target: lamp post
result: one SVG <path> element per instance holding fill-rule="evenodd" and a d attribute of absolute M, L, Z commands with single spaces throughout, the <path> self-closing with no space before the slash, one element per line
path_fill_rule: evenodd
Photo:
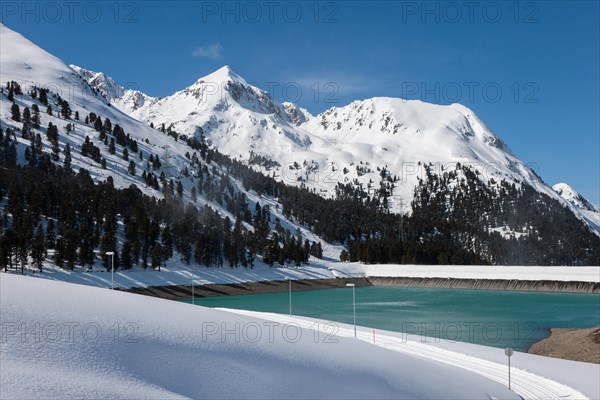
<path fill-rule="evenodd" d="M 112 251 L 111 251 L 104 253 L 108 256 L 110 256 L 112 257 L 111 278 L 111 289 L 114 290 L 114 254 L 116 254 Z"/>
<path fill-rule="evenodd" d="M 351 283 L 347 283 L 346 286 L 347 287 L 352 287 L 353 299 L 353 309 L 354 329 L 354 334 L 355 338 L 357 337 L 356 322 L 356 316 L 355 297 L 355 284 Z"/>
<path fill-rule="evenodd" d="M 505 355 L 507 356 L 508 360 L 508 387 L 510 391 L 511 389 L 511 383 L 510 364 L 510 359 L 514 352 L 512 348 L 511 347 L 507 347 L 506 349 L 505 347 Z"/>
<path fill-rule="evenodd" d="M 289 286 L 289 315 L 291 318 L 292 314 L 292 301 L 291 282 L 291 278 L 285 278 L 288 280 Z"/>
<path fill-rule="evenodd" d="M 195 305 L 195 301 L 194 286 L 194 280 L 192 272 L 190 271 L 191 282 L 192 298 L 192 304 Z"/>

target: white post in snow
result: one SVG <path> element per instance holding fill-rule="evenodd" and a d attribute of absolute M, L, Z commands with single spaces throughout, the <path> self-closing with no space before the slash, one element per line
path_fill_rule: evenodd
<path fill-rule="evenodd" d="M 112 251 L 111 251 L 104 253 L 108 256 L 112 256 L 112 260 L 111 275 L 111 290 L 114 290 L 114 254 L 116 254 Z"/>
<path fill-rule="evenodd" d="M 353 299 L 353 310 L 354 328 L 354 334 L 355 338 L 357 337 L 356 322 L 356 317 L 355 298 L 355 284 L 351 283 L 346 284 L 347 287 L 352 287 Z"/>
<path fill-rule="evenodd" d="M 505 354 L 508 358 L 508 387 L 510 391 L 511 389 L 511 384 L 510 365 L 510 358 L 513 354 L 514 353 L 512 348 L 511 347 L 507 347 L 505 350 Z"/>

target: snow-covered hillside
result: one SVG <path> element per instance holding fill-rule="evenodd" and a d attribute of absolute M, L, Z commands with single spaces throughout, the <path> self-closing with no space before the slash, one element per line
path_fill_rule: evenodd
<path fill-rule="evenodd" d="M 511 152 L 507 145 L 478 118 L 473 111 L 460 104 L 445 106 L 396 98 L 374 98 L 357 101 L 343 107 L 335 107 L 315 116 L 292 103 L 279 104 L 266 92 L 249 84 L 227 65 L 198 80 L 190 86 L 163 99 L 147 101 L 140 107 L 129 107 L 132 117 L 158 127 L 162 125 L 188 137 L 202 135 L 222 153 L 254 165 L 265 173 L 289 184 L 304 185 L 327 197 L 334 196 L 336 183 L 351 183 L 371 193 L 380 188 L 380 182 L 387 177 L 397 177 L 390 201 L 391 210 L 409 212 L 417 180 L 426 176 L 425 165 L 430 163 L 434 173 L 450 170 L 458 163 L 470 166 L 479 172 L 485 182 L 497 182 L 502 179 L 519 184 L 523 182 L 570 207 L 577 216 L 588 223 L 596 232 L 600 232 L 600 218 L 566 201 L 542 181 L 534 171 Z M 110 77 L 98 81 L 97 74 L 78 68 L 90 84 L 102 92 L 110 92 L 112 85 Z M 128 94 L 114 100 L 117 105 L 130 102 Z"/>
<path fill-rule="evenodd" d="M 208 205 L 224 218 L 228 217 L 232 221 L 237 220 L 223 200 L 211 198 L 199 188 L 197 196 L 191 194 L 198 186 L 197 172 L 204 168 L 204 183 L 208 180 L 207 173 L 218 182 L 223 175 L 231 185 L 230 195 L 244 196 L 245 206 L 254 211 L 257 204 L 261 207 L 270 206 L 271 228 L 278 221 L 282 229 L 295 233 L 300 231 L 303 238 L 315 242 L 322 242 L 325 256 L 338 259 L 341 247 L 328 245 L 306 227 L 285 219 L 276 199 L 245 190 L 240 181 L 229 177 L 220 165 L 208 162 L 203 164 L 197 151 L 182 140 L 178 140 L 133 118 L 121 111 L 112 103 L 108 102 L 120 93 L 135 95 L 119 86 L 111 79 L 101 74 L 88 74 L 77 67 L 78 73 L 63 62 L 4 25 L 0 23 L 0 35 L 2 54 L 0 61 L 0 81 L 5 82 L 16 82 L 23 93 L 14 97 L 14 104 L 24 113 L 26 109 L 32 110 L 39 105 L 41 124 L 32 134 L 40 136 L 41 154 L 51 154 L 52 146 L 47 137 L 49 123 L 56 126 L 58 131 L 56 163 L 63 166 L 64 150 L 68 144 L 71 148 L 71 168 L 75 171 L 82 169 L 89 171 L 91 177 L 97 183 L 112 178 L 115 188 L 127 188 L 134 185 L 147 195 L 163 199 L 164 193 L 144 180 L 143 174 L 165 177 L 165 181 L 180 182 L 182 189 L 181 199 L 187 204 L 191 204 L 198 208 Z M 32 142 L 22 134 L 23 121 L 16 121 L 12 116 L 13 101 L 8 100 L 9 90 L 3 85 L 0 107 L 0 126 L 15 144 L 18 164 L 27 164 Z M 109 127 L 105 140 L 89 118 L 93 113 L 104 125 L 108 119 L 114 128 L 118 124 L 127 135 L 127 144 L 116 145 L 117 152 L 110 150 L 109 140 L 119 140 Z M 40 87 L 49 89 L 49 109 L 45 110 L 37 97 L 32 96 Z M 89 155 L 84 155 L 83 146 L 86 141 L 98 149 L 99 159 L 94 161 Z M 61 114 L 60 104 L 67 101 L 71 116 L 66 118 Z M 119 242 L 124 242 L 123 221 L 120 221 Z M 151 155 L 160 159 L 159 167 L 151 166 Z M 175 257 L 167 263 L 175 267 L 180 266 L 180 260 Z M 131 151 L 130 140 L 136 142 L 137 154 Z M 84 76 L 92 80 L 99 88 L 90 86 Z M 126 109 L 128 99 L 120 103 Z M 156 100 L 141 96 L 148 102 Z M 131 153 L 125 158 L 127 147 Z M 246 223 L 246 229 L 253 229 Z"/>
<path fill-rule="evenodd" d="M 592 203 L 581 195 L 567 184 L 565 183 L 558 183 L 552 187 L 557 193 L 573 207 L 574 207 L 583 218 L 596 232 L 600 232 L 600 209 L 592 204 Z"/>
<path fill-rule="evenodd" d="M 102 73 L 97 73 L 83 69 L 75 65 L 69 66 L 80 75 L 110 103 L 117 108 L 125 113 L 129 114 L 138 109 L 158 101 L 158 99 L 147 95 L 136 89 L 123 87 L 117 83 L 111 78 Z"/>
<path fill-rule="evenodd" d="M 499 197 L 504 189 L 527 183 L 567 206 L 591 225 L 596 214 L 584 219 L 580 209 L 543 183 L 529 167 L 517 159 L 503 142 L 468 109 L 458 104 L 443 106 L 391 98 L 375 98 L 332 109 L 316 116 L 291 103 L 278 104 L 268 93 L 252 86 L 226 66 L 169 97 L 158 99 L 127 90 L 105 75 L 68 65 L 2 24 L 0 81 L 19 86 L 18 94 L 3 86 L 0 105 L 0 127 L 7 133 L 3 152 L 11 161 L 14 147 L 18 164 L 36 165 L 36 157 L 52 156 L 54 164 L 64 165 L 67 144 L 71 149 L 73 171 L 86 170 L 97 184 L 111 178 L 117 190 L 135 185 L 142 193 L 160 199 L 173 195 L 183 208 L 191 203 L 196 210 L 209 206 L 232 225 L 237 219 L 247 232 L 260 232 L 264 240 L 278 240 L 281 250 L 292 237 L 305 254 L 313 242 L 322 244 L 324 257 L 336 261 L 353 236 L 352 227 L 358 223 L 363 233 L 374 228 L 361 217 L 362 207 L 383 216 L 393 237 L 397 225 L 388 211 L 410 211 L 418 178 L 425 175 L 425 163 L 433 172 L 460 171 L 442 185 L 455 192 L 462 190 L 460 164 L 476 169 L 482 186 L 500 187 L 495 193 Z M 437 232 L 424 224 L 393 262 L 436 263 L 440 246 L 449 246 L 455 254 L 462 248 L 497 263 L 520 263 L 526 261 L 503 259 L 495 244 L 489 251 L 488 232 L 501 232 L 507 240 L 546 228 L 531 226 L 527 212 L 519 208 L 512 209 L 510 196 L 505 196 L 504 206 L 486 204 L 490 209 L 478 212 L 477 229 L 483 229 L 477 243 L 466 244 L 460 232 L 445 232 L 452 240 L 435 246 L 425 262 L 421 260 L 421 240 Z M 93 252 L 84 256 L 75 243 L 69 266 L 73 267 L 77 256 L 81 265 L 94 269 L 102 257 L 106 268 L 106 250 L 127 251 L 125 232 L 131 216 L 121 213 L 113 246 L 100 241 L 111 234 L 97 218 Z M 361 189 L 358 208 L 346 202 L 341 208 L 303 191 L 289 192 L 232 161 L 206 149 L 206 142 L 225 155 L 245 161 L 254 170 L 289 184 L 302 185 L 324 197 L 333 197 L 338 183 Z M 167 268 L 201 260 L 207 242 L 195 228 L 193 248 L 176 245 L 176 254 L 169 252 Z M 581 264 L 590 262 L 582 247 L 546 257 L 531 238 L 528 249 L 535 248 L 534 263 Z M 56 213 L 37 214 L 32 227 L 21 227 L 26 237 L 39 225 L 44 230 L 49 219 L 60 220 Z M 40 127 L 24 127 L 32 122 L 15 116 L 15 110 L 39 113 Z M 18 246 L 5 240 L 4 256 L 15 267 Z M 176 226 L 172 220 L 165 238 L 153 238 L 153 247 L 171 248 L 167 240 Z M 268 227 L 255 231 L 259 209 L 265 212 Z M 20 265 L 27 265 L 31 249 L 22 241 Z M 300 254 L 288 244 L 285 257 L 275 259 L 281 265 L 291 262 L 291 253 Z M 513 218 L 512 226 L 507 216 L 490 215 L 507 208 L 522 218 Z M 561 227 L 557 227 L 546 241 L 555 242 L 562 239 Z M 40 88 L 48 88 L 49 103 L 38 98 Z M 60 132 L 54 142 L 48 133 L 51 123 Z M 263 245 L 255 263 L 262 264 L 267 247 Z M 544 207 L 547 203 L 529 196 L 527 200 Z M 224 253 L 220 244 L 212 247 L 220 258 Z M 146 248 L 141 264 L 145 266 L 151 248 Z M 589 234 L 569 216 L 565 220 Z M 252 176 L 253 182 L 238 174 L 239 170 Z M 129 234 L 138 235 L 144 230 L 133 227 Z M 273 263 L 276 251 L 275 247 L 267 261 Z M 20 197 L 26 207 L 30 199 L 24 195 Z M 331 230 L 337 220 L 346 224 Z M 133 265 L 140 265 L 137 251 Z M 585 248 L 597 249 L 592 242 Z M 481 262 L 474 258 L 464 262 Z M 308 241 L 308 247 L 297 243 Z"/>
<path fill-rule="evenodd" d="M 79 120 L 72 119 L 68 121 L 60 117 L 60 109 L 55 108 L 52 115 L 45 113 L 42 118 L 43 124 L 41 130 L 45 132 L 49 122 L 59 127 L 59 140 L 62 148 L 68 142 L 72 148 L 79 148 L 88 135 L 92 143 L 98 146 L 103 146 L 92 126 L 84 123 L 85 116 L 92 112 L 104 119 L 108 118 L 113 124 L 119 124 L 125 132 L 138 142 L 140 149 L 145 155 L 156 154 L 162 157 L 168 152 L 170 163 L 175 171 L 187 162 L 183 154 L 190 149 L 183 144 L 177 142 L 129 116 L 115 107 L 99 94 L 75 71 L 59 59 L 35 45 L 18 33 L 0 23 L 0 42 L 2 51 L 0 59 L 0 80 L 5 83 L 11 81 L 17 82 L 25 94 L 34 87 L 47 88 L 68 102 L 73 115 L 77 112 L 80 116 Z M 139 184 L 142 178 L 127 174 L 128 162 L 124 161 L 120 154 L 102 154 L 106 159 L 108 168 L 102 169 L 100 165 L 74 151 L 72 169 L 86 168 L 94 179 L 105 180 L 108 176 L 112 176 L 117 187 L 127 187 L 133 183 Z M 0 104 L 0 123 L 2 128 L 13 127 L 21 128 L 21 124 L 15 123 L 11 117 L 11 102 L 3 100 Z M 18 98 L 15 103 L 22 109 L 33 106 L 31 99 Z M 19 158 L 23 160 L 25 148 L 30 142 L 17 136 L 17 140 L 24 146 L 18 148 Z M 135 163 L 139 171 L 143 170 L 145 163 L 133 154 L 131 158 Z M 68 122 L 74 124 L 74 131 L 67 135 L 64 130 Z"/>
<path fill-rule="evenodd" d="M 408 398 L 412 399 L 451 398 L 520 398 L 504 385 L 473 372 L 427 358 L 395 352 L 351 338 L 321 335 L 295 324 L 279 324 L 256 318 L 170 301 L 59 282 L 50 282 L 2 273 L 0 280 L 2 329 L 0 376 L 0 397 L 4 399 L 62 398 L 278 398 Z"/>

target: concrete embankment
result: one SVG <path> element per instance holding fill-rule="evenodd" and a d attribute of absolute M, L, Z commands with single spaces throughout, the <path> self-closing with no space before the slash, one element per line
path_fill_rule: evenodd
<path fill-rule="evenodd" d="M 600 283 L 594 282 L 579 282 L 547 281 L 543 280 L 539 281 L 509 280 L 491 279 L 468 279 L 446 278 L 413 278 L 391 277 L 368 277 L 369 282 L 375 286 L 397 286 L 406 287 L 439 288 L 468 289 L 481 290 L 533 291 L 542 292 L 585 293 L 592 293 L 596 294 L 600 293 Z"/>
<path fill-rule="evenodd" d="M 226 284 L 208 284 L 194 287 L 194 296 L 199 298 L 202 297 L 209 297 L 252 294 L 279 292 L 285 292 L 289 290 L 289 283 L 286 279 L 282 281 L 271 281 L 249 282 Z M 292 291 L 299 291 L 324 289 L 343 288 L 348 283 L 352 283 L 359 287 L 372 286 L 370 282 L 364 278 L 334 278 L 330 279 L 292 280 Z M 172 286 L 159 286 L 140 288 L 134 288 L 123 290 L 128 292 L 173 300 L 188 298 L 192 298 L 192 289 L 191 285 L 174 285 Z"/>
<path fill-rule="evenodd" d="M 292 280 L 292 291 L 328 289 L 345 287 L 346 283 L 354 283 L 357 287 L 374 286 L 389 286 L 408 287 L 489 290 L 525 291 L 575 293 L 600 294 L 600 283 L 590 282 L 537 281 L 487 279 L 430 278 L 429 278 L 375 277 L 366 278 L 344 278 Z M 249 282 L 226 284 L 211 284 L 194 286 L 194 297 L 209 297 L 265 293 L 289 291 L 287 279 L 282 281 L 271 281 Z M 192 298 L 192 287 L 188 285 L 172 285 L 125 289 L 128 292 L 173 300 L 188 298 Z"/>

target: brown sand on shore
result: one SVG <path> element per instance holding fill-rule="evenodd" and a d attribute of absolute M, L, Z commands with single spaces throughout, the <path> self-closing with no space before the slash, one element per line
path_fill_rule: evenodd
<path fill-rule="evenodd" d="M 532 345 L 528 351 L 528 353 L 570 360 L 587 362 L 600 364 L 600 327 L 581 329 L 552 328 L 550 337 Z"/>

